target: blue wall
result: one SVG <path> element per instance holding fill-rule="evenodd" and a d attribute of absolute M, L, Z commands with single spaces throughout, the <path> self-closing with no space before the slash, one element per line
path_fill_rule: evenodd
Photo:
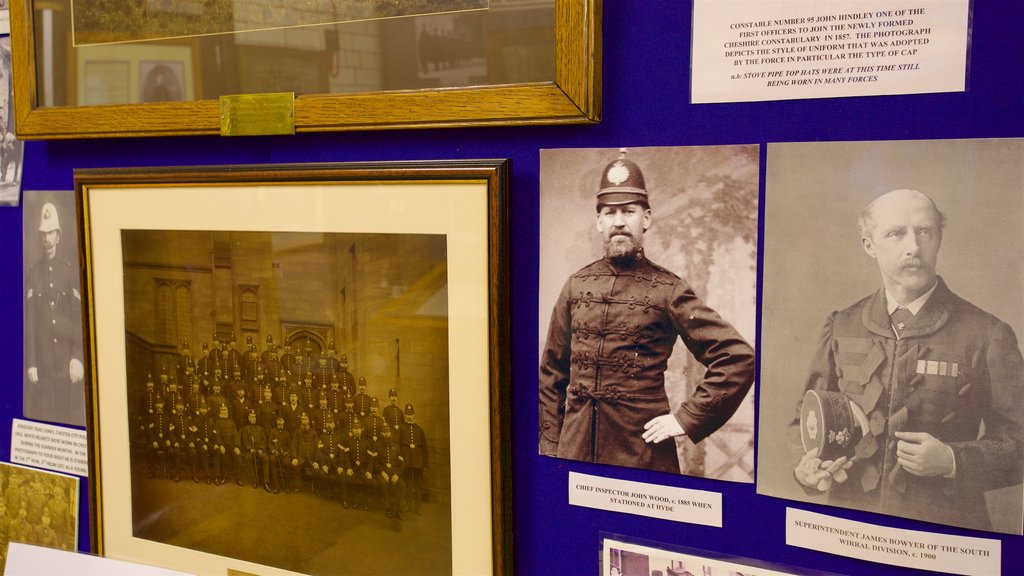
<path fill-rule="evenodd" d="M 1024 64 L 1020 25 L 1024 20 L 1024 2 L 984 1 L 975 5 L 969 89 L 966 93 L 736 104 L 689 105 L 691 4 L 678 0 L 604 0 L 604 119 L 599 125 L 341 133 L 255 138 L 211 137 L 30 142 L 25 146 L 24 190 L 72 189 L 74 168 L 129 166 L 399 160 L 508 157 L 512 159 L 512 234 L 513 378 L 512 387 L 515 544 L 517 574 L 597 574 L 601 531 L 846 574 L 914 574 L 918 571 L 890 568 L 786 546 L 784 540 L 785 501 L 756 495 L 754 486 L 683 477 L 670 479 L 672 485 L 723 492 L 724 528 L 710 528 L 567 506 L 567 475 L 570 470 L 643 482 L 666 483 L 666 475 L 538 457 L 536 450 L 538 207 L 538 153 L 541 148 L 740 144 L 797 141 L 817 141 L 1024 137 Z M 21 417 L 21 260 L 22 216 L 20 208 L 0 208 L 0 383 L 7 390 L 0 398 L 0 459 L 10 461 L 10 417 Z M 1024 574 L 1024 548 L 1020 537 L 1003 537 L 1004 574 Z M 879 517 L 801 505 L 806 508 L 876 523 Z M 886 518 L 884 524 L 924 530 L 928 526 Z M 949 529 L 948 533 L 978 534 Z"/>

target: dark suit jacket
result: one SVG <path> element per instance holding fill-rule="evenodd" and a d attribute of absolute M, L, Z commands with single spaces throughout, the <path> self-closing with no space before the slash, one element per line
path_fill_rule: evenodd
<path fill-rule="evenodd" d="M 890 323 L 883 289 L 828 317 L 806 388 L 841 391 L 862 407 L 869 420 L 870 432 L 857 446 L 855 462 L 847 482 L 831 486 L 831 504 L 947 524 L 982 529 L 990 528 L 983 497 L 985 490 L 1021 483 L 1024 441 L 1024 362 L 1013 331 L 1008 325 L 951 292 L 940 277 L 935 291 L 897 339 Z M 955 479 L 915 477 L 902 469 L 896 461 L 895 431 L 928 432 L 953 448 L 956 465 Z"/>

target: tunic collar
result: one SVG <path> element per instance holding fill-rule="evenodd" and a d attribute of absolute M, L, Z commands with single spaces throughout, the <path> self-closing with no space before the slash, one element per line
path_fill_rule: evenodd
<path fill-rule="evenodd" d="M 901 338 L 907 338 L 927 336 L 941 329 L 949 319 L 949 306 L 954 296 L 945 284 L 941 277 L 937 277 L 936 284 L 919 309 L 901 333 Z M 884 289 L 880 288 L 870 299 L 862 313 L 862 321 L 866 329 L 880 336 L 895 339 L 890 322 L 888 304 Z"/>
<path fill-rule="evenodd" d="M 938 284 L 938 280 L 930 289 L 921 296 L 910 303 L 902 307 L 908 310 L 912 315 L 916 316 L 920 310 L 934 292 Z M 885 293 L 887 304 L 887 312 L 890 315 L 901 307 L 889 291 L 885 289 Z"/>

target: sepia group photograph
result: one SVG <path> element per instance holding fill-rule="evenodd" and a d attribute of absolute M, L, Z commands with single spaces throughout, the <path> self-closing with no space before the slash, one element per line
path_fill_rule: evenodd
<path fill-rule="evenodd" d="M 539 414 L 538 447 L 541 455 L 741 482 L 753 482 L 753 398 L 759 163 L 758 145 L 702 147 L 661 147 L 542 150 L 540 159 Z"/>
<path fill-rule="evenodd" d="M 0 462 L 0 571 L 4 570 L 7 563 L 9 542 L 14 542 L 75 552 L 78 542 L 78 523 L 79 507 L 78 478 Z"/>
<path fill-rule="evenodd" d="M 352 234 L 126 230 L 122 232 L 133 530 L 137 537 L 303 573 L 366 573 L 376 571 L 427 574 L 451 572 L 451 534 L 447 349 L 446 240 L 442 235 Z"/>
<path fill-rule="evenodd" d="M 1024 141 L 1007 139 L 770 144 L 767 159 L 761 336 L 761 363 L 757 493 L 860 510 L 945 525 L 1021 535 L 1024 428 L 1024 370 L 1020 342 L 1024 327 L 1024 271 L 1020 256 L 1024 251 Z"/>
<path fill-rule="evenodd" d="M 272 172 L 239 170 L 230 178 L 288 182 L 251 187 L 218 184 L 221 172 L 203 169 L 162 171 L 161 177 L 203 183 L 190 186 L 151 185 L 156 175 L 128 170 L 79 174 L 86 256 L 87 360 L 96 382 L 87 398 L 97 551 L 109 557 L 201 573 L 235 570 L 264 574 L 438 574 L 491 566 L 491 471 L 488 366 L 487 185 L 444 180 L 447 174 L 435 169 L 429 183 L 419 183 L 417 170 L 402 172 L 410 183 L 295 184 L 292 179 L 313 174 L 322 179 L 371 178 L 373 166 L 283 165 Z M 452 543 L 465 539 L 476 543 L 471 551 L 458 550 Z M 111 187 L 110 179 L 136 185 Z M 472 351 L 468 359 L 451 351 Z"/>

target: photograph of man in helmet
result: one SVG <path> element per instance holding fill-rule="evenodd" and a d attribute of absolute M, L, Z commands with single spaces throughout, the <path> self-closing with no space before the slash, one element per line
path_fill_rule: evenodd
<path fill-rule="evenodd" d="M 753 336 L 755 311 L 758 160 L 757 146 L 702 148 L 643 148 L 628 150 L 548 150 L 541 153 L 541 226 L 539 424 L 539 453 L 562 458 L 741 481 L 752 482 L 752 410 L 749 400 L 729 430 L 711 442 L 703 441 L 721 429 L 743 407 L 754 378 Z M 596 217 L 569 218 L 591 212 Z"/>
<path fill-rule="evenodd" d="M 83 349 L 80 282 L 77 261 L 77 237 L 73 194 L 69 192 L 29 192 L 24 198 L 24 263 L 29 267 L 25 272 L 24 335 L 25 349 L 24 414 L 27 418 L 85 426 Z"/>

